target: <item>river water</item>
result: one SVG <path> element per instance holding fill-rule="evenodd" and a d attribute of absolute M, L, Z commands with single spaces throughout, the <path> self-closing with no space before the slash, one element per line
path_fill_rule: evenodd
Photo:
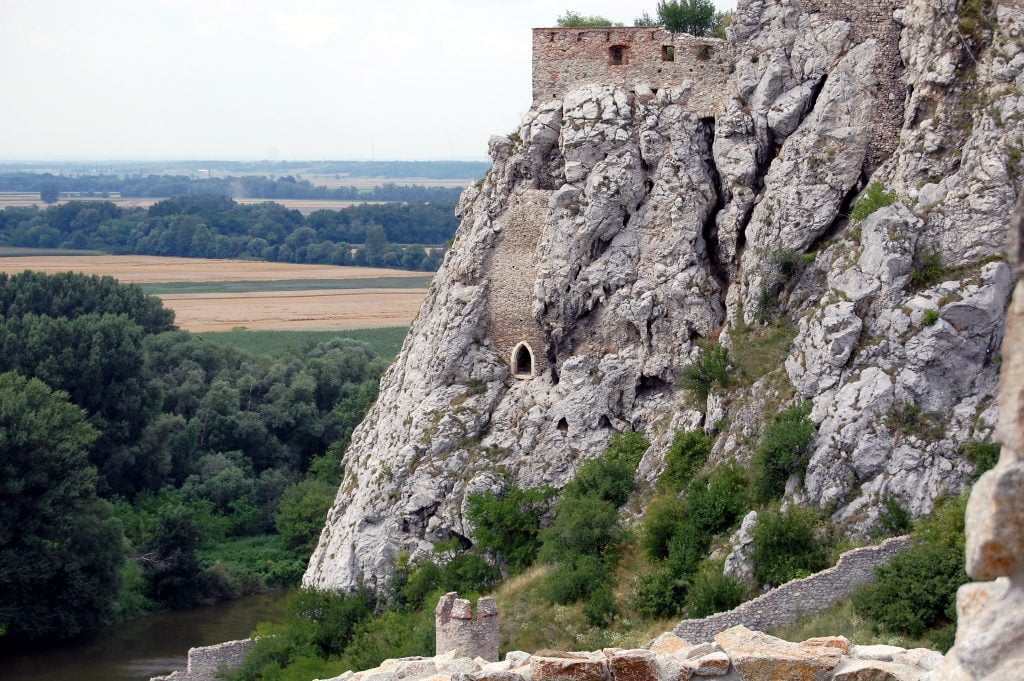
<path fill-rule="evenodd" d="M 276 619 L 283 614 L 287 592 L 278 592 L 235 600 L 213 606 L 149 615 L 107 627 L 85 638 L 60 645 L 0 658 L 1 678 L 5 681 L 147 681 L 151 676 L 165 674 L 185 667 L 189 648 L 247 637 L 259 622 Z"/>

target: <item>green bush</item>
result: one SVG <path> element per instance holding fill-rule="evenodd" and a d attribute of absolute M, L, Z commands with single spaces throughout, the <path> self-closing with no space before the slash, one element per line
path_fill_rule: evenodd
<path fill-rule="evenodd" d="M 323 528 L 326 517 L 337 491 L 337 487 L 315 479 L 307 479 L 289 486 L 282 495 L 274 521 L 278 534 L 286 545 L 307 554 L 312 552 Z"/>
<path fill-rule="evenodd" d="M 761 512 L 753 533 L 753 551 L 752 558 L 756 579 L 761 586 L 776 586 L 797 578 L 804 577 L 827 567 L 827 551 L 814 534 L 815 516 L 808 510 L 793 507 L 784 513 L 769 511 Z"/>
<path fill-rule="evenodd" d="M 591 592 L 583 607 L 583 614 L 591 625 L 597 627 L 607 627 L 618 612 L 614 594 L 610 585 L 606 583 Z"/>
<path fill-rule="evenodd" d="M 664 619 L 678 615 L 684 602 L 687 591 L 686 581 L 676 576 L 670 568 L 665 567 L 654 573 L 639 578 L 634 586 L 630 607 L 648 618 Z"/>
<path fill-rule="evenodd" d="M 897 197 L 895 193 L 887 192 L 882 184 L 876 182 L 869 185 L 865 193 L 856 202 L 850 216 L 855 221 L 860 222 L 865 220 L 873 213 L 882 208 L 893 205 L 896 201 Z"/>
<path fill-rule="evenodd" d="M 552 524 L 541 531 L 542 545 L 540 558 L 546 562 L 563 562 L 567 556 L 588 554 L 603 555 L 617 542 L 621 535 L 617 509 L 614 505 L 596 496 L 590 496 L 566 497 L 559 502 L 555 519 Z"/>
<path fill-rule="evenodd" d="M 647 555 L 655 559 L 666 559 L 669 553 L 669 543 L 678 530 L 680 524 L 686 512 L 685 504 L 673 494 L 667 494 L 655 498 L 649 503 L 644 516 L 641 544 Z"/>
<path fill-rule="evenodd" d="M 882 629 L 912 636 L 920 636 L 928 629 L 945 626 L 955 620 L 955 598 L 957 588 L 967 581 L 964 565 L 964 516 L 967 494 L 938 505 L 931 517 L 922 522 L 914 533 L 914 545 L 907 551 L 898 555 L 887 565 L 876 568 L 877 581 L 861 589 L 854 595 L 854 607 L 858 614 L 875 622 Z"/>
<path fill-rule="evenodd" d="M 963 453 L 969 460 L 975 464 L 974 478 L 976 479 L 986 472 L 994 467 L 998 462 L 1001 451 L 1000 445 L 992 443 L 988 443 L 975 440 L 972 440 L 965 443 L 962 448 Z"/>
<path fill-rule="evenodd" d="M 924 311 L 922 319 L 923 326 L 932 326 L 937 323 L 941 316 L 939 310 L 929 309 Z"/>
<path fill-rule="evenodd" d="M 680 431 L 675 434 L 672 444 L 666 454 L 666 468 L 659 478 L 659 482 L 663 487 L 679 492 L 689 483 L 693 476 L 707 460 L 711 452 L 714 440 L 701 429 L 691 431 Z"/>
<path fill-rule="evenodd" d="M 465 594 L 484 592 L 494 586 L 500 578 L 499 570 L 477 554 L 463 550 L 456 539 L 435 543 L 433 556 L 411 565 L 404 554 L 396 562 L 395 569 L 387 586 L 386 597 L 389 607 L 407 611 L 417 610 L 425 606 L 432 593 L 455 591 Z"/>
<path fill-rule="evenodd" d="M 743 596 L 744 588 L 740 583 L 724 575 L 721 563 L 712 563 L 706 562 L 699 569 L 687 593 L 686 604 L 687 616 L 693 618 L 701 618 L 733 609 L 743 602 Z"/>
<path fill-rule="evenodd" d="M 910 280 L 911 286 L 915 291 L 933 286 L 942 282 L 949 273 L 949 269 L 945 264 L 941 256 L 936 250 L 926 247 L 921 247 L 916 252 L 912 262 Z"/>
<path fill-rule="evenodd" d="M 615 434 L 603 455 L 584 463 L 573 479 L 563 490 L 563 498 L 597 497 L 617 508 L 623 505 L 635 488 L 634 479 L 637 467 L 644 452 L 649 446 L 649 442 L 636 432 Z"/>
<path fill-rule="evenodd" d="M 405 613 L 399 612 L 387 612 L 377 617 L 362 622 L 341 656 L 339 667 L 344 670 L 363 670 L 375 667 L 385 660 L 416 656 L 429 656 L 433 654 L 435 641 L 434 613 L 431 607 L 418 612 Z"/>
<path fill-rule="evenodd" d="M 810 403 L 805 403 L 787 409 L 777 415 L 767 424 L 753 458 L 754 470 L 754 494 L 757 501 L 765 502 L 779 498 L 784 494 L 786 482 L 791 474 L 803 474 L 807 467 L 816 430 L 813 422 L 809 419 Z"/>
<path fill-rule="evenodd" d="M 883 507 L 879 517 L 879 524 L 883 531 L 889 536 L 896 536 L 906 534 L 911 530 L 913 518 L 909 511 L 904 508 L 897 500 L 890 496 L 886 496 L 883 500 Z"/>
<path fill-rule="evenodd" d="M 701 401 L 706 400 L 712 388 L 716 384 L 723 388 L 730 387 L 730 360 L 728 350 L 719 344 L 706 346 L 700 356 L 682 371 L 681 378 L 681 386 Z"/>
<path fill-rule="evenodd" d="M 476 548 L 487 553 L 514 573 L 523 570 L 533 562 L 540 547 L 540 519 L 549 508 L 551 499 L 556 492 L 549 486 L 528 489 L 512 486 L 498 494 L 490 493 L 477 493 L 469 496 L 467 516 L 473 527 Z"/>
<path fill-rule="evenodd" d="M 613 576 L 607 561 L 600 556 L 582 554 L 573 554 L 558 564 L 555 570 L 546 578 L 543 589 L 547 599 L 553 603 L 568 604 L 585 600 L 598 590 L 608 585 Z"/>
<path fill-rule="evenodd" d="M 556 21 L 559 27 L 584 28 L 600 28 L 621 26 L 621 23 L 614 22 L 604 17 L 597 15 L 583 15 L 574 11 L 566 10 L 564 14 L 557 17 Z"/>

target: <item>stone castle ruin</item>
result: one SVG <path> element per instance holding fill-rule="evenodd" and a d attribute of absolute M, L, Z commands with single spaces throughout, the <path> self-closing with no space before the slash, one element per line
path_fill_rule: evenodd
<path fill-rule="evenodd" d="M 500 637 L 497 605 L 493 598 L 480 598 L 477 603 L 477 613 L 474 619 L 471 603 L 467 600 L 458 598 L 458 592 L 451 592 L 444 595 L 439 601 L 435 611 L 436 635 L 436 655 L 442 655 L 452 652 L 456 658 L 482 658 L 489 662 L 497 662 L 499 658 L 499 649 Z"/>

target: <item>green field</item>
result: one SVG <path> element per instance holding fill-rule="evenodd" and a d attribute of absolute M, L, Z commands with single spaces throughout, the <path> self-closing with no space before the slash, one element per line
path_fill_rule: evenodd
<path fill-rule="evenodd" d="M 102 251 L 49 248 L 8 247 L 4 246 L 0 246 L 0 257 L 21 257 L 44 256 L 73 256 L 96 255 L 104 255 Z"/>
<path fill-rule="evenodd" d="M 144 292 L 155 295 L 172 294 L 214 293 L 233 293 L 341 289 L 396 288 L 427 288 L 432 278 L 431 274 L 417 277 L 383 277 L 352 279 L 301 279 L 262 281 L 184 282 L 146 283 L 140 285 Z"/>
<path fill-rule="evenodd" d="M 302 354 L 319 343 L 335 338 L 350 338 L 367 343 L 382 357 L 390 360 L 396 356 L 408 331 L 407 326 L 328 331 L 256 330 L 240 329 L 224 332 L 207 332 L 195 334 L 220 345 L 231 346 L 250 353 L 277 356 L 287 354 Z"/>

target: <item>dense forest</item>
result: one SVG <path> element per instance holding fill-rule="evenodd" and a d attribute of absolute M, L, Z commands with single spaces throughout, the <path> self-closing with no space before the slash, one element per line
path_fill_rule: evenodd
<path fill-rule="evenodd" d="M 71 192 L 102 197 L 114 192 L 126 197 L 159 198 L 184 195 L 220 194 L 237 198 L 357 200 L 366 201 L 430 201 L 451 202 L 457 200 L 463 189 L 456 187 L 433 187 L 387 184 L 369 188 L 316 186 L 307 180 L 299 180 L 292 176 L 273 179 L 258 175 L 216 178 L 195 178 L 184 175 L 151 175 L 135 177 L 124 177 L 112 174 L 67 176 L 44 173 L 0 173 L 0 191 L 15 192 L 40 192 L 45 200 L 47 192 L 55 197 L 57 192 Z"/>
<path fill-rule="evenodd" d="M 417 178 L 437 180 L 461 180 L 482 178 L 490 167 L 490 162 L 483 161 L 244 161 L 187 160 L 181 161 L 65 162 L 14 162 L 0 163 L 0 172 L 37 172 L 58 169 L 62 172 L 79 174 L 103 171 L 124 175 L 159 174 L 171 172 L 192 173 L 202 170 L 231 173 L 282 174 L 290 173 L 337 174 L 358 178 L 381 178 L 386 179 Z"/>
<path fill-rule="evenodd" d="M 425 249 L 423 245 L 444 244 L 453 237 L 457 224 L 452 203 L 406 203 L 362 204 L 338 210 L 319 210 L 307 216 L 274 203 L 242 205 L 223 195 L 180 196 L 159 202 L 147 209 L 121 208 L 107 201 L 74 201 L 44 209 L 8 207 L 0 215 L 0 246 L 89 249 L 125 254 L 254 259 L 290 262 L 387 267 L 430 271 L 439 267 L 441 248 Z"/>
<path fill-rule="evenodd" d="M 271 357 L 245 353 L 175 329 L 172 312 L 136 288 L 109 279 L 68 273 L 50 276 L 27 272 L 10 277 L 0 274 L 0 594 L 0 647 L 69 637 L 112 620 L 155 609 L 185 607 L 297 583 L 337 487 L 342 455 L 352 431 L 376 396 L 379 377 L 388 362 L 365 344 L 338 337 L 301 352 Z"/>

